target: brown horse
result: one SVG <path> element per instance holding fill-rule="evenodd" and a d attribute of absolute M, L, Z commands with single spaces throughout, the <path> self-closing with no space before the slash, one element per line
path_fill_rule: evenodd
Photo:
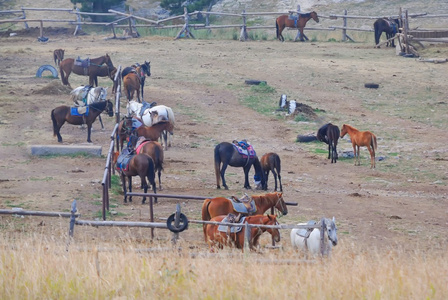
<path fill-rule="evenodd" d="M 71 73 L 72 72 L 78 75 L 91 76 L 95 76 L 100 72 L 101 66 L 105 64 L 111 72 L 114 68 L 113 64 L 108 53 L 107 55 L 96 58 L 90 59 L 90 63 L 85 66 L 75 65 L 75 59 L 71 58 L 64 59 L 60 64 L 59 67 L 61 78 L 63 85 L 67 85 L 70 86 L 70 83 L 68 82 L 68 78 Z"/>
<path fill-rule="evenodd" d="M 239 232 L 222 232 L 218 230 L 219 225 L 210 224 L 206 224 L 205 227 L 206 241 L 212 249 L 217 246 L 221 249 L 225 246 L 233 246 L 244 251 L 244 245 L 245 227 L 243 226 Z M 270 233 L 276 243 L 280 241 L 280 233 L 278 229 L 254 227 L 250 227 L 250 235 L 249 246 L 250 250 L 255 251 L 259 244 L 260 235 L 266 231 Z M 265 225 L 279 225 L 275 215 L 255 215 L 246 217 L 242 226 L 246 223 L 250 224 Z M 220 222 L 227 216 L 222 214 L 221 216 L 217 216 L 211 219 L 211 221 Z"/>
<path fill-rule="evenodd" d="M 310 13 L 299 13 L 297 18 L 292 18 L 288 15 L 283 15 L 279 16 L 276 20 L 276 29 L 277 39 L 283 42 L 284 38 L 282 32 L 286 27 L 293 28 L 298 28 L 300 35 L 300 41 L 304 41 L 304 37 L 303 30 L 306 24 L 311 18 L 319 24 L 319 19 L 317 13 L 314 11 Z"/>
<path fill-rule="evenodd" d="M 141 102 L 140 95 L 140 77 L 135 73 L 128 73 L 123 79 L 123 85 L 128 101 L 132 100 L 134 96 L 134 93 L 137 92 L 137 98 L 138 102 Z"/>
<path fill-rule="evenodd" d="M 54 61 L 56 66 L 59 66 L 61 61 L 65 58 L 64 57 L 65 50 L 61 49 L 55 49 L 53 53 L 53 55 Z"/>
<path fill-rule="evenodd" d="M 102 65 L 97 71 L 98 72 L 94 72 L 90 75 L 89 76 L 89 85 L 94 86 L 98 86 L 98 76 L 101 77 L 109 77 L 114 83 L 115 84 L 114 80 L 117 69 L 116 67 L 110 68 L 110 67 L 106 65 Z"/>
<path fill-rule="evenodd" d="M 158 142 L 156 141 L 146 141 L 141 144 L 141 146 L 136 147 L 136 153 L 139 154 L 143 153 L 149 156 L 153 159 L 155 170 L 157 172 L 158 176 L 159 186 L 159 190 L 163 189 L 162 188 L 161 183 L 161 172 L 163 169 L 164 154 L 162 145 Z"/>
<path fill-rule="evenodd" d="M 174 128 L 171 122 L 169 121 L 161 121 L 151 126 L 147 126 L 143 125 L 137 128 L 136 131 L 137 132 L 137 136 L 143 136 L 147 139 L 154 141 L 157 141 L 161 134 L 164 130 L 168 131 L 168 133 L 173 134 L 173 130 Z M 167 135 L 164 135 L 164 140 L 165 148 L 167 145 Z"/>
<path fill-rule="evenodd" d="M 126 176 L 128 179 L 128 184 L 129 192 L 132 192 L 132 176 L 139 176 L 141 180 L 141 187 L 144 191 L 146 194 L 148 189 L 148 182 L 150 183 L 152 187 L 154 194 L 156 193 L 155 175 L 154 164 L 152 158 L 145 154 L 138 154 L 133 156 L 129 162 L 128 166 L 126 170 L 117 165 L 116 165 L 119 154 L 118 152 L 114 152 L 113 162 L 116 166 L 120 174 L 123 189 L 124 193 L 124 203 L 127 203 Z M 143 196 L 142 204 L 144 204 L 146 200 L 146 196 Z M 129 202 L 132 202 L 132 196 L 129 196 Z M 147 183 L 146 178 L 149 179 Z M 157 201 L 157 198 L 154 199 Z"/>
<path fill-rule="evenodd" d="M 125 141 L 127 141 L 133 132 L 133 123 L 132 118 L 128 117 L 124 117 L 119 123 L 118 130 L 117 130 L 120 148 L 119 149 L 121 152 L 123 149 L 123 145 Z"/>
<path fill-rule="evenodd" d="M 52 118 L 54 136 L 57 136 L 59 143 L 62 143 L 62 138 L 60 134 L 60 129 L 65 122 L 68 122 L 69 124 L 78 125 L 87 124 L 88 129 L 87 142 L 91 143 L 91 128 L 93 123 L 100 114 L 105 110 L 111 118 L 113 115 L 113 105 L 110 100 L 97 102 L 87 106 L 89 109 L 88 115 L 71 115 L 71 106 L 60 106 L 56 108 L 51 111 L 51 120 Z"/>
<path fill-rule="evenodd" d="M 355 166 L 360 164 L 359 154 L 359 150 L 360 146 L 366 146 L 370 154 L 371 162 L 371 168 L 375 168 L 375 152 L 377 149 L 377 140 L 375 135 L 369 131 L 360 131 L 350 125 L 344 124 L 342 127 L 340 134 L 341 138 L 342 138 L 348 133 L 350 137 L 352 144 L 354 152 L 355 160 Z"/>
<path fill-rule="evenodd" d="M 271 152 L 263 155 L 260 160 L 260 163 L 263 170 L 266 183 L 266 188 L 267 190 L 269 172 L 271 171 L 274 177 L 275 181 L 275 187 L 274 191 L 277 191 L 277 176 L 279 181 L 280 190 L 282 193 L 282 187 L 280 171 L 281 171 L 281 162 L 280 157 L 275 153 Z"/>
<path fill-rule="evenodd" d="M 260 195 L 254 195 L 250 197 L 254 200 L 256 207 L 256 211 L 252 214 L 256 215 L 259 214 L 263 214 L 269 209 L 274 207 L 278 210 L 284 215 L 287 215 L 288 211 L 287 205 L 284 201 L 283 197 L 283 193 L 276 192 Z M 226 215 L 230 213 L 237 214 L 239 213 L 234 210 L 231 200 L 223 197 L 218 197 L 204 200 L 202 207 L 202 220 L 207 221 L 217 216 L 222 215 Z M 204 227 L 204 235 L 205 233 L 205 225 Z"/>

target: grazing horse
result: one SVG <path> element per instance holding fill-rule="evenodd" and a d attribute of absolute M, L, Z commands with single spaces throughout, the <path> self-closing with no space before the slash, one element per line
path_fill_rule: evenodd
<path fill-rule="evenodd" d="M 61 61 L 64 59 L 64 54 L 65 50 L 61 49 L 55 49 L 53 53 L 53 55 L 54 61 L 56 66 L 59 66 Z"/>
<path fill-rule="evenodd" d="M 205 227 L 206 241 L 212 249 L 217 246 L 220 250 L 225 246 L 234 246 L 244 252 L 245 223 L 257 225 L 279 225 L 275 215 L 255 215 L 246 217 L 240 227 L 238 232 L 233 232 L 232 230 L 218 231 L 219 225 L 211 224 L 206 224 Z M 249 246 L 250 250 L 255 251 L 259 244 L 260 235 L 266 231 L 270 233 L 276 243 L 280 241 L 280 233 L 278 229 L 274 228 L 249 227 L 250 235 Z M 222 216 L 217 216 L 211 219 L 211 221 L 222 222 L 226 215 L 220 215 Z M 232 227 L 233 228 L 239 228 L 237 227 Z"/>
<path fill-rule="evenodd" d="M 337 159 L 338 159 L 337 146 L 338 141 L 340 134 L 340 132 L 339 127 L 330 123 L 328 123 L 324 125 L 318 130 L 317 137 L 318 140 L 328 144 L 328 159 L 332 158 L 331 159 L 331 163 L 336 163 Z"/>
<path fill-rule="evenodd" d="M 88 129 L 87 142 L 91 143 L 91 130 L 92 124 L 100 114 L 105 110 L 111 118 L 113 115 L 113 105 L 111 101 L 108 100 L 106 101 L 97 102 L 87 106 L 89 110 L 89 114 L 77 115 L 72 115 L 71 107 L 67 106 L 61 106 L 57 107 L 51 111 L 51 120 L 52 118 L 54 136 L 57 136 L 59 143 L 62 143 L 62 138 L 60 134 L 60 129 L 65 122 L 68 122 L 69 124 L 78 125 L 87 124 Z"/>
<path fill-rule="evenodd" d="M 292 246 L 294 247 L 301 248 L 306 251 L 308 251 L 314 255 L 321 253 L 321 234 L 319 228 L 306 229 L 298 228 L 292 229 L 290 234 Z M 300 223 L 297 225 L 310 225 L 310 224 L 322 226 L 323 221 L 326 231 L 324 234 L 324 238 L 323 255 L 329 255 L 333 246 L 336 246 L 338 242 L 337 233 L 337 228 L 335 222 L 335 218 L 331 219 L 325 218 L 318 222 L 311 221 L 307 223 Z"/>
<path fill-rule="evenodd" d="M 109 55 L 107 54 L 97 58 L 89 59 L 88 61 L 84 61 L 79 65 L 75 63 L 75 59 L 69 58 L 62 60 L 59 66 L 59 68 L 63 85 L 67 85 L 70 86 L 68 79 L 71 73 L 72 72 L 79 75 L 89 76 L 89 82 L 93 77 L 102 72 L 101 67 L 104 65 L 106 65 L 108 69 L 106 70 L 110 73 L 114 68 L 113 64 Z M 90 82 L 90 86 L 94 84 Z"/>
<path fill-rule="evenodd" d="M 163 131 L 167 131 L 168 133 L 173 134 L 173 128 L 172 124 L 168 121 L 162 121 L 158 123 L 151 126 L 147 126 L 143 125 L 139 127 L 137 129 L 136 128 L 137 136 L 143 136 L 148 139 L 153 141 L 157 141 Z M 167 150 L 167 141 L 165 137 L 165 150 Z"/>
<path fill-rule="evenodd" d="M 399 19 L 394 19 L 378 18 L 374 23 L 375 41 L 375 45 L 379 48 L 378 43 L 379 45 L 380 38 L 383 32 L 387 33 L 386 34 L 386 37 L 388 40 L 394 37 L 399 31 Z M 392 40 L 389 45 L 389 42 L 387 42 L 386 47 L 390 45 L 391 47 L 395 47 L 394 42 L 394 40 Z"/>
<path fill-rule="evenodd" d="M 141 180 L 141 187 L 144 191 L 144 193 L 147 193 L 148 187 L 148 182 L 151 184 L 154 194 L 156 194 L 155 171 L 154 167 L 154 163 L 151 157 L 145 154 L 140 154 L 134 155 L 126 166 L 117 165 L 118 156 L 119 152 L 114 152 L 114 164 L 117 168 L 120 173 L 121 180 L 124 193 L 124 203 L 127 203 L 126 176 L 128 179 L 128 184 L 129 192 L 132 192 L 132 176 L 139 176 Z M 146 200 L 146 196 L 143 196 L 142 204 L 144 204 Z M 129 202 L 132 202 L 132 196 L 129 196 Z M 157 201 L 157 198 L 154 199 Z"/>
<path fill-rule="evenodd" d="M 276 29 L 277 39 L 283 42 L 284 38 L 282 32 L 286 27 L 293 28 L 298 28 L 300 35 L 300 41 L 304 41 L 304 37 L 303 30 L 307 22 L 312 18 L 315 22 L 319 23 L 319 19 L 317 13 L 314 11 L 310 13 L 299 13 L 297 18 L 292 18 L 288 15 L 283 15 L 279 16 L 276 20 Z"/>
<path fill-rule="evenodd" d="M 261 165 L 257 156 L 250 157 L 249 155 L 244 156 L 240 154 L 235 146 L 231 143 L 226 142 L 222 142 L 216 146 L 214 150 L 214 161 L 216 180 L 217 184 L 217 188 L 220 189 L 220 180 L 223 186 L 227 191 L 228 187 L 225 180 L 225 172 L 228 166 L 237 167 L 243 167 L 245 177 L 244 188 L 251 189 L 249 182 L 248 175 L 251 167 L 254 166 L 256 176 L 261 179 L 261 186 L 265 188 L 265 179 L 263 175 L 263 171 Z"/>
<path fill-rule="evenodd" d="M 138 102 L 141 102 L 140 95 L 140 79 L 138 75 L 134 73 L 129 73 L 123 77 L 123 85 L 128 101 L 130 101 L 133 99 L 135 92 L 137 92 L 137 96 Z"/>
<path fill-rule="evenodd" d="M 280 189 L 281 193 L 283 191 L 282 188 L 281 177 L 280 173 L 281 169 L 281 162 L 280 157 L 275 153 L 271 152 L 263 155 L 260 160 L 261 166 L 264 172 L 264 176 L 266 181 L 266 189 L 267 189 L 269 173 L 271 171 L 274 177 L 275 181 L 275 186 L 274 191 L 277 191 L 277 177 L 278 177 Z"/>
<path fill-rule="evenodd" d="M 153 159 L 155 171 L 157 172 L 158 176 L 159 186 L 159 190 L 162 190 L 161 181 L 161 173 L 163 169 L 164 154 L 162 145 L 156 141 L 144 141 L 139 145 L 133 145 L 135 148 L 137 154 L 145 154 L 149 156 Z M 132 143 L 136 142 L 137 140 L 138 139 L 133 139 Z"/>
<path fill-rule="evenodd" d="M 348 133 L 350 137 L 352 144 L 354 152 L 355 160 L 355 166 L 360 165 L 359 150 L 360 146 L 366 146 L 370 154 L 371 162 L 371 168 L 375 168 L 375 152 L 377 149 L 377 140 L 375 135 L 369 131 L 360 131 L 350 125 L 344 124 L 342 127 L 340 134 L 341 138 L 342 138 Z"/>

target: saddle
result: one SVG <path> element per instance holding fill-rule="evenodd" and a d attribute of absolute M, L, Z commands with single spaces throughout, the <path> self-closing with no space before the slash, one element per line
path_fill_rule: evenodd
<path fill-rule="evenodd" d="M 242 158 L 254 158 L 256 155 L 256 153 L 252 146 L 245 140 L 243 140 L 239 142 L 235 140 L 232 142 L 235 148 L 238 152 L 240 154 L 244 157 Z"/>
<path fill-rule="evenodd" d="M 77 100 L 76 103 L 79 106 L 84 106 L 87 105 L 87 99 L 89 91 L 94 87 L 90 85 L 87 85 L 83 87 L 81 91 L 81 97 L 82 101 L 83 102 L 79 103 Z M 81 103 L 84 104 L 82 105 L 81 104 Z"/>
<path fill-rule="evenodd" d="M 117 159 L 116 166 L 117 171 L 127 171 L 129 168 L 129 163 L 132 158 L 135 154 L 135 152 L 134 151 L 129 149 L 130 148 L 125 148 L 122 152 L 118 157 Z"/>
<path fill-rule="evenodd" d="M 246 194 L 241 198 L 239 199 L 234 196 L 233 195 L 230 199 L 234 209 L 237 212 L 246 215 L 250 215 L 254 213 L 257 209 L 255 203 L 255 202 L 251 197 Z"/>
<path fill-rule="evenodd" d="M 89 106 L 78 106 L 76 107 L 71 107 L 70 110 L 71 108 L 70 112 L 72 116 L 88 116 L 89 112 Z"/>
<path fill-rule="evenodd" d="M 237 233 L 241 231 L 243 227 L 243 224 L 245 220 L 245 217 L 237 216 L 231 213 L 229 213 L 222 221 L 222 222 L 229 223 L 234 223 L 241 224 L 241 226 L 232 226 L 222 225 L 218 225 L 218 231 L 222 232 L 226 232 L 227 234 L 228 235 L 232 233 Z"/>
<path fill-rule="evenodd" d="M 139 154 L 141 150 L 146 143 L 150 141 L 150 140 L 145 138 L 142 136 L 143 139 L 141 139 L 139 138 L 135 147 L 135 151 L 138 155 Z"/>
<path fill-rule="evenodd" d="M 148 109 L 152 108 L 153 107 L 158 104 L 155 102 L 153 102 L 149 103 L 145 101 L 142 101 L 142 106 L 139 114 L 141 118 L 142 117 L 143 117 L 144 112 Z"/>
<path fill-rule="evenodd" d="M 90 58 L 85 59 L 83 60 L 78 56 L 75 61 L 74 64 L 76 66 L 82 67 L 84 68 L 88 68 L 90 65 Z"/>
<path fill-rule="evenodd" d="M 300 17 L 300 14 L 296 16 L 292 14 L 291 13 L 288 17 L 289 20 L 294 20 L 294 27 L 297 28 L 298 21 Z"/>
<path fill-rule="evenodd" d="M 306 239 L 308 239 L 311 233 L 314 229 L 315 228 L 302 228 L 298 230 L 297 230 L 296 234 L 304 238 L 306 244 Z M 307 225 L 316 225 L 317 223 L 316 221 L 312 220 L 311 220 L 307 222 Z"/>

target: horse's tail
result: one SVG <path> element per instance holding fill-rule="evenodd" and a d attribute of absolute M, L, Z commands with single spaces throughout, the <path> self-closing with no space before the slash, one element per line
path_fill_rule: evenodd
<path fill-rule="evenodd" d="M 281 170 L 281 161 L 279 156 L 278 155 L 274 155 L 274 166 L 277 171 L 278 174 L 280 174 Z"/>
<path fill-rule="evenodd" d="M 170 122 L 174 127 L 175 121 L 175 119 L 174 114 L 171 108 L 169 107 L 166 108 L 166 109 L 168 117 L 168 118 Z"/>
<path fill-rule="evenodd" d="M 54 108 L 51 112 L 51 117 L 53 125 L 53 133 L 55 137 L 57 134 L 57 122 L 55 117 L 54 112 L 55 109 Z"/>
<path fill-rule="evenodd" d="M 279 38 L 279 29 L 278 22 L 276 19 L 275 23 L 276 27 L 276 34 L 278 40 Z"/>
<path fill-rule="evenodd" d="M 375 153 L 377 150 L 377 140 L 375 135 L 373 133 L 371 136 L 371 146 Z"/>
<path fill-rule="evenodd" d="M 210 204 L 211 204 L 211 199 L 205 199 L 203 204 L 202 207 L 202 219 L 203 221 L 207 221 L 211 220 L 211 217 L 208 209 Z M 207 238 L 206 231 L 207 224 L 203 224 L 203 229 L 205 241 L 207 242 Z"/>
<path fill-rule="evenodd" d="M 380 28 L 380 20 L 378 20 L 374 22 L 374 29 L 375 41 L 375 45 L 378 45 L 379 43 L 380 38 L 382 31 L 381 33 L 379 26 Z"/>
<path fill-rule="evenodd" d="M 220 146 L 218 144 L 215 148 L 214 155 L 214 162 L 215 172 L 217 187 L 219 188 L 221 184 L 220 168 L 221 160 L 219 150 L 219 149 Z"/>
<path fill-rule="evenodd" d="M 155 167 L 153 159 L 148 155 L 146 155 L 147 157 L 148 163 L 148 167 L 146 177 L 147 175 L 148 180 L 152 187 L 154 193 L 156 193 L 156 189 L 155 174 Z"/>

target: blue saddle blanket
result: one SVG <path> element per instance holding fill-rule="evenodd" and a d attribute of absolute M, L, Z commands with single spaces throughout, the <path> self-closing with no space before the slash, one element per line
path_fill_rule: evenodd
<path fill-rule="evenodd" d="M 79 114 L 78 109 L 82 109 L 79 107 L 71 107 L 71 111 L 70 112 L 72 116 L 88 116 L 89 112 L 89 106 L 85 107 L 86 110 L 85 113 L 80 113 Z"/>
<path fill-rule="evenodd" d="M 257 209 L 254 200 L 251 200 L 249 209 L 243 204 L 245 203 L 236 202 L 232 199 L 228 199 L 232 201 L 231 202 L 235 211 L 239 213 L 246 214 L 246 215 L 254 213 Z"/>
<path fill-rule="evenodd" d="M 244 222 L 246 217 L 242 217 L 238 223 L 239 224 L 241 224 L 241 226 L 231 226 L 230 229 L 230 233 L 237 233 L 241 231 L 243 227 Z M 218 231 L 223 232 L 228 232 L 228 230 L 229 226 L 225 225 L 218 225 Z M 221 221 L 224 222 L 228 222 L 228 218 L 227 216 Z"/>
<path fill-rule="evenodd" d="M 118 156 L 116 164 L 116 168 L 118 171 L 123 170 L 123 171 L 127 171 L 129 167 L 129 163 L 135 154 L 127 148 L 125 148 L 122 153 Z"/>

